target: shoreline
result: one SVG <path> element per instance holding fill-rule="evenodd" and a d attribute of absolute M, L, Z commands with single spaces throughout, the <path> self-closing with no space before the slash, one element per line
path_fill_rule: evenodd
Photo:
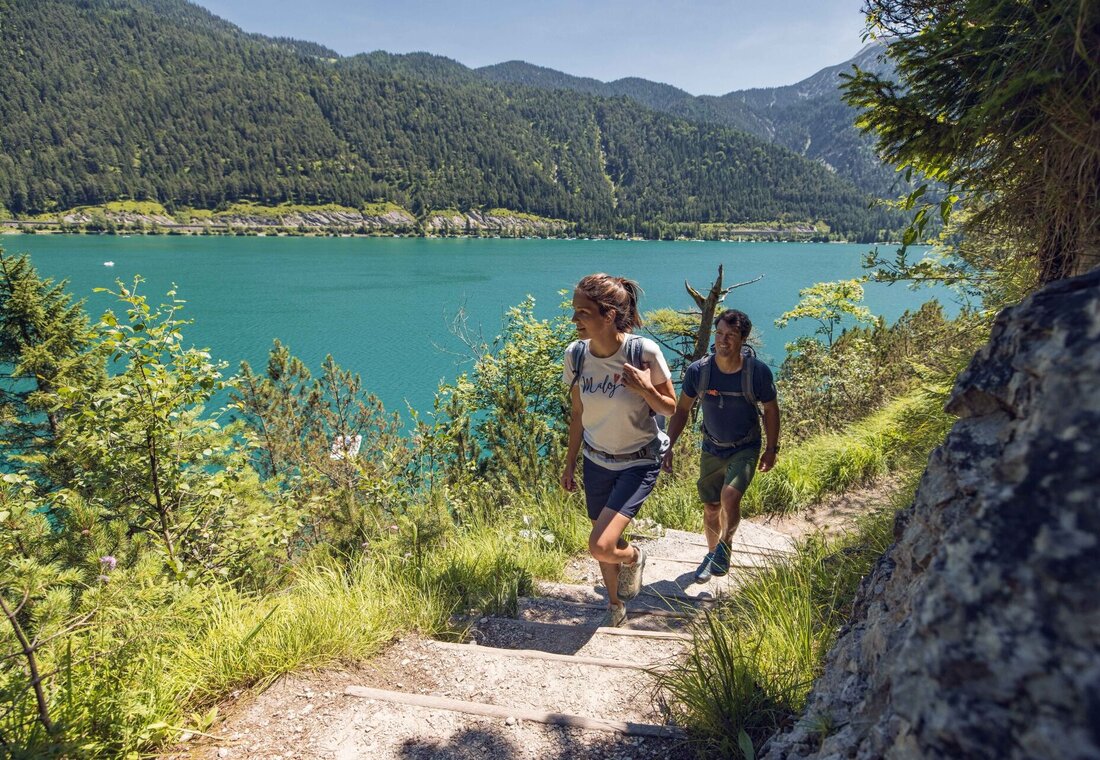
<path fill-rule="evenodd" d="M 649 237 L 620 232 L 614 233 L 582 233 L 574 231 L 551 231 L 521 227 L 452 231 L 447 229 L 425 230 L 421 229 L 407 230 L 318 225 L 301 227 L 276 224 L 233 223 L 177 224 L 158 223 L 154 227 L 123 224 L 102 230 L 95 225 L 9 219 L 0 221 L 0 236 L 45 235 L 103 235 L 120 237 L 143 236 L 258 237 L 424 238 L 429 239 L 520 239 L 607 240 L 685 242 L 773 242 L 858 243 L 865 242 L 834 234 L 813 234 L 803 229 L 760 229 L 742 230 L 733 235 L 707 234 L 693 235 L 686 231 L 679 234 Z"/>
<path fill-rule="evenodd" d="M 708 240 L 726 242 L 875 242 L 857 239 L 861 236 L 836 231 L 821 220 L 717 222 L 670 221 L 658 220 L 628 224 L 621 220 L 597 226 L 502 208 L 460 210 L 448 209 L 428 210 L 418 215 L 396 204 L 385 202 L 365 204 L 358 208 L 333 204 L 311 206 L 288 204 L 265 206 L 242 200 L 219 210 L 182 208 L 171 212 L 156 201 L 113 201 L 108 203 L 19 217 L 0 210 L 0 233 L 150 235 L 369 237 L 421 237 L 662 240 Z"/>

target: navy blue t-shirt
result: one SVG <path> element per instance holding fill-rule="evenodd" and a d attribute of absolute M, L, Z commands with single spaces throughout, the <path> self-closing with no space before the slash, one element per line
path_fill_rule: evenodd
<path fill-rule="evenodd" d="M 760 427 L 758 413 L 749 402 L 742 397 L 708 395 L 705 391 L 710 390 L 730 392 L 742 392 L 741 370 L 730 374 L 722 373 L 712 355 L 708 389 L 699 389 L 702 360 L 695 362 L 688 367 L 683 380 L 682 390 L 687 396 L 698 397 L 702 391 L 703 431 L 719 441 L 738 441 Z M 754 359 L 753 389 L 759 403 L 773 402 L 777 395 L 771 370 L 764 362 Z M 705 434 L 702 447 L 709 453 L 725 457 L 739 450 L 760 445 L 758 438 L 738 447 L 718 448 Z"/>

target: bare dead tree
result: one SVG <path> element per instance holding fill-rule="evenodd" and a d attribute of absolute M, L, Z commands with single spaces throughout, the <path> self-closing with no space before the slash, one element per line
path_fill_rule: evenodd
<path fill-rule="evenodd" d="M 711 331 L 717 308 L 729 293 L 736 289 L 756 282 L 762 279 L 764 275 L 723 288 L 723 264 L 718 266 L 718 274 L 708 294 L 704 297 L 685 280 L 685 288 L 696 304 L 700 312 L 700 326 L 696 336 L 693 352 L 687 359 L 688 363 L 696 361 L 708 353 L 711 340 Z"/>

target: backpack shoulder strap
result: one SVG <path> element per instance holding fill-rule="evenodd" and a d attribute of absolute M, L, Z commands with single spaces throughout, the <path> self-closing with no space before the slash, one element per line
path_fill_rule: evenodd
<path fill-rule="evenodd" d="M 700 398 L 706 394 L 709 389 L 712 358 L 712 354 L 708 354 L 700 360 L 700 374 L 696 397 Z"/>
<path fill-rule="evenodd" d="M 744 398 L 755 408 L 757 408 L 757 400 L 755 395 L 754 384 L 755 369 L 756 358 L 750 353 L 744 353 L 742 357 L 742 393 Z"/>
<path fill-rule="evenodd" d="M 631 334 L 627 338 L 627 352 L 628 362 L 633 366 L 640 369 L 644 367 L 644 352 L 643 337 Z"/>
<path fill-rule="evenodd" d="M 570 349 L 570 356 L 573 369 L 573 378 L 570 386 L 570 390 L 578 382 L 583 368 L 587 347 L 583 340 L 577 340 Z"/>

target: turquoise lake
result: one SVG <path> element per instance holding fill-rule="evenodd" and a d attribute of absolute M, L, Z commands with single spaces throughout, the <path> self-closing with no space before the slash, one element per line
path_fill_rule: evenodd
<path fill-rule="evenodd" d="M 583 275 L 600 270 L 637 279 L 645 290 L 642 311 L 665 306 L 686 310 L 693 305 L 683 286 L 686 278 L 699 291 L 708 289 L 722 263 L 727 285 L 764 275 L 760 282 L 732 291 L 725 304 L 745 311 L 753 320 L 762 358 L 777 368 L 787 342 L 814 329 L 811 323 L 777 330 L 772 321 L 798 302 L 798 290 L 816 282 L 860 276 L 867 245 L 849 244 L 390 238 L 130 237 L 50 235 L 0 238 L 6 253 L 28 252 L 41 275 L 70 281 L 69 291 L 87 301 L 87 310 L 95 318 L 113 304 L 109 296 L 91 291 L 142 275 L 145 294 L 157 304 L 174 282 L 187 305 L 183 316 L 195 321 L 185 332 L 186 342 L 209 349 L 214 357 L 229 361 L 233 373 L 242 359 L 262 370 L 274 338 L 279 338 L 315 372 L 326 354 L 332 354 L 338 363 L 361 374 L 365 387 L 379 396 L 389 410 L 405 413 L 406 404 L 428 412 L 439 380 L 449 380 L 469 366 L 464 346 L 448 328 L 456 313 L 465 308 L 469 325 L 489 339 L 498 334 L 503 313 L 531 293 L 541 318 L 557 314 L 561 297 Z M 958 310 L 948 293 L 868 283 L 865 304 L 890 320 L 938 295 L 952 314 Z"/>

